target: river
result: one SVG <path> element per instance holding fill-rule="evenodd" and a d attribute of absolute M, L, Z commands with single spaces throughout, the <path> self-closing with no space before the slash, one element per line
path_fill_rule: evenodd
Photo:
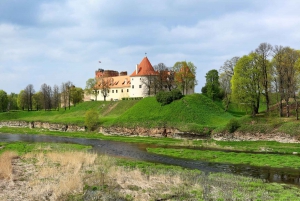
<path fill-rule="evenodd" d="M 214 163 L 203 161 L 182 159 L 150 153 L 146 151 L 146 147 L 160 147 L 152 145 L 139 143 L 128 143 L 94 139 L 75 138 L 41 135 L 19 134 L 4 134 L 0 133 L 0 142 L 40 142 L 63 143 L 70 143 L 93 146 L 92 151 L 102 154 L 106 154 L 111 156 L 124 158 L 141 160 L 145 161 L 179 166 L 192 169 L 198 169 L 206 173 L 213 172 L 221 172 L 254 177 L 263 179 L 268 182 L 276 182 L 296 185 L 300 187 L 300 170 L 284 168 L 259 167 L 248 165 L 234 164 Z"/>

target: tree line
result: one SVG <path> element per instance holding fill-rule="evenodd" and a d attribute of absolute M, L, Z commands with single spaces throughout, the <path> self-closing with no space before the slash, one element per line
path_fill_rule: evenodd
<path fill-rule="evenodd" d="M 248 54 L 241 57 L 234 57 L 224 62 L 224 64 L 220 67 L 219 72 L 215 69 L 210 71 L 206 74 L 206 83 L 201 92 L 213 99 L 222 97 L 225 110 L 227 110 L 230 103 L 234 102 L 238 103 L 251 111 L 252 116 L 255 116 L 259 110 L 262 97 L 266 104 L 266 112 L 269 113 L 272 101 L 277 106 L 279 115 L 280 117 L 284 116 L 284 107 L 286 112 L 286 116 L 289 117 L 291 104 L 294 104 L 297 120 L 298 118 L 298 103 L 297 98 L 300 80 L 300 51 L 287 46 L 288 47 L 279 46 L 277 45 L 273 46 L 267 43 L 261 43 L 256 49 Z"/>
<path fill-rule="evenodd" d="M 71 105 L 76 106 L 77 103 L 82 102 L 84 97 L 84 93 L 83 89 L 79 87 L 75 87 L 72 82 L 68 81 L 69 82 L 63 82 L 60 87 L 58 85 L 50 86 L 45 83 L 41 85 L 40 90 L 36 92 L 33 85 L 29 84 L 22 90 L 17 94 L 14 93 L 8 94 L 3 90 L 0 90 L 0 111 L 4 112 L 12 110 L 25 110 L 29 111 L 38 110 L 58 110 L 61 108 L 67 109 L 67 106 L 70 110 Z"/>

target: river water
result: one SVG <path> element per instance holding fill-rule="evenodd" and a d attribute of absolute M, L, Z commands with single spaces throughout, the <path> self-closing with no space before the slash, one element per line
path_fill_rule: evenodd
<path fill-rule="evenodd" d="M 124 158 L 141 160 L 145 161 L 179 166 L 192 169 L 198 169 L 206 173 L 213 172 L 221 172 L 254 177 L 263 179 L 268 182 L 274 182 L 292 184 L 300 186 L 300 170 L 285 168 L 281 168 L 259 167 L 247 165 L 235 164 L 214 163 L 203 161 L 182 159 L 150 153 L 146 152 L 146 147 L 160 147 L 146 144 L 128 143 L 94 139 L 74 138 L 41 135 L 17 134 L 0 134 L 0 142 L 14 142 L 18 141 L 23 142 L 40 142 L 63 143 L 72 143 L 93 146 L 92 151 L 102 154 L 106 154 L 111 156 Z"/>

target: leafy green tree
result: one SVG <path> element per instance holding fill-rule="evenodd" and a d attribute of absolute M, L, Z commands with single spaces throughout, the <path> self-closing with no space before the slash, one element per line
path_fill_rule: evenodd
<path fill-rule="evenodd" d="M 18 110 L 17 100 L 18 98 L 18 94 L 12 93 L 9 95 L 8 96 L 8 111 L 13 110 Z"/>
<path fill-rule="evenodd" d="M 202 92 L 205 92 L 206 95 L 213 100 L 215 100 L 218 96 L 219 98 L 220 92 L 220 87 L 218 71 L 214 69 L 209 71 L 208 72 L 205 77 L 206 77 L 206 83 Z"/>
<path fill-rule="evenodd" d="M 43 93 L 40 91 L 36 93 L 33 95 L 33 104 L 35 107 L 37 111 L 38 111 L 38 110 L 43 108 Z"/>
<path fill-rule="evenodd" d="M 178 87 L 182 92 L 183 94 L 187 94 L 189 90 L 189 89 L 193 89 L 197 84 L 196 75 L 196 71 L 197 67 L 191 62 L 182 61 L 180 62 L 176 62 L 173 67 L 173 71 L 175 72 L 175 82 Z"/>
<path fill-rule="evenodd" d="M 96 78 L 91 78 L 86 81 L 85 93 L 89 95 L 94 95 L 95 97 L 95 101 L 97 101 L 97 97 L 99 93 L 97 85 L 98 79 Z"/>
<path fill-rule="evenodd" d="M 261 90 L 260 82 L 261 78 L 261 72 L 258 67 L 255 61 L 255 54 L 251 53 L 250 55 L 246 55 L 239 59 L 239 60 L 234 68 L 234 74 L 231 81 L 232 87 L 232 96 L 235 101 L 239 103 L 243 104 L 251 110 L 252 116 L 254 116 L 258 113 L 260 100 Z"/>
<path fill-rule="evenodd" d="M 4 90 L 0 90 L 0 111 L 4 112 L 5 111 L 7 110 L 8 102 L 8 98 L 7 94 Z"/>
<path fill-rule="evenodd" d="M 98 112 L 97 112 L 94 110 L 90 110 L 86 112 L 85 117 L 85 125 L 89 131 L 91 131 L 95 130 L 99 122 L 99 116 Z"/>
<path fill-rule="evenodd" d="M 26 99 L 27 101 L 26 96 L 24 89 L 23 91 L 22 89 L 18 95 L 17 104 L 19 108 L 20 109 L 24 110 L 27 105 L 27 103 Z"/>
<path fill-rule="evenodd" d="M 74 106 L 77 106 L 75 105 L 81 102 L 83 102 L 84 94 L 84 92 L 82 88 L 78 87 L 73 87 L 71 90 L 71 100 Z"/>

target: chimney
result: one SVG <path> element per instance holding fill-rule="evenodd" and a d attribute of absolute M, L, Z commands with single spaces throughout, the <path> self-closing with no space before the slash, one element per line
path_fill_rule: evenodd
<path fill-rule="evenodd" d="M 138 64 L 136 64 L 136 74 L 138 74 Z"/>

